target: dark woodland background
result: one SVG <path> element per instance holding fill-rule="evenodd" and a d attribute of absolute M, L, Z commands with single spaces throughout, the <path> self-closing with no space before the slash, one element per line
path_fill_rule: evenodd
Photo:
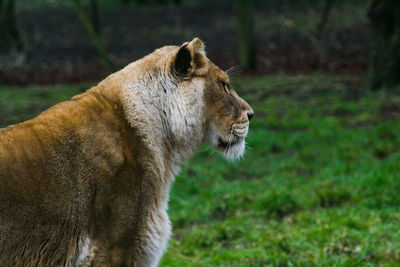
<path fill-rule="evenodd" d="M 118 69 L 130 62 L 143 56 L 157 48 L 169 44 L 180 44 L 197 36 L 206 42 L 209 57 L 224 69 L 240 64 L 240 57 L 248 53 L 248 63 L 242 62 L 242 70 L 255 74 L 282 73 L 305 73 L 315 71 L 323 71 L 339 73 L 360 73 L 367 69 L 373 36 L 371 25 L 372 16 L 367 14 L 379 8 L 365 0 L 348 0 L 344 1 L 292 0 L 239 1 L 231 0 L 150 1 L 72 0 L 1 0 L 2 27 L 1 34 L 0 82 L 7 84 L 52 83 L 62 82 L 95 81 L 104 77 L 112 70 Z"/>

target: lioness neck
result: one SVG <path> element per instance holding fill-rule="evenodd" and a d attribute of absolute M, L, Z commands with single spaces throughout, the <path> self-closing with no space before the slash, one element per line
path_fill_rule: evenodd
<path fill-rule="evenodd" d="M 100 84 L 106 83 L 105 89 L 118 84 L 118 91 L 126 118 L 130 126 L 136 129 L 146 143 L 149 149 L 158 160 L 164 171 L 163 175 L 165 179 L 169 179 L 178 172 L 180 167 L 200 146 L 204 138 L 204 114 L 203 97 L 202 86 L 193 87 L 191 92 L 183 92 L 180 87 L 181 82 L 175 77 L 170 75 L 167 64 L 158 68 L 147 68 L 149 60 L 153 60 L 153 54 L 129 65 L 125 68 L 111 76 Z M 199 79 L 192 84 L 202 83 Z"/>

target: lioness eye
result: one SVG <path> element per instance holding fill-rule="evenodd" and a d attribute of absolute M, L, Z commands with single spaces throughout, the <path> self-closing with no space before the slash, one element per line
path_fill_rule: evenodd
<path fill-rule="evenodd" d="M 223 82 L 222 81 L 222 85 L 224 89 L 226 92 L 227 93 L 229 94 L 230 93 L 229 90 L 229 85 L 227 83 Z"/>

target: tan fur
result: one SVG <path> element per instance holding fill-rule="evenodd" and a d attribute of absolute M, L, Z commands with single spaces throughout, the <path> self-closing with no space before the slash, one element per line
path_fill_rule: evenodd
<path fill-rule="evenodd" d="M 172 46 L 164 47 L 112 75 L 86 92 L 54 106 L 31 120 L 0 130 L 0 266 L 157 266 L 170 236 L 170 223 L 166 212 L 170 184 L 182 163 L 186 161 L 205 140 L 229 157 L 239 157 L 243 154 L 244 139 L 247 134 L 249 121 L 246 116 L 253 111 L 230 87 L 228 75 L 206 58 L 203 42 L 196 38 L 191 42 L 180 47 Z M 221 140 L 234 142 L 232 147 L 221 145 Z M 187 54 L 191 62 L 186 69 Z"/>

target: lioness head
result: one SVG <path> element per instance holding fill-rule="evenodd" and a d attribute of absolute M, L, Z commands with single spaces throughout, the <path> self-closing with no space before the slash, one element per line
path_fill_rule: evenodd
<path fill-rule="evenodd" d="M 245 137 L 248 135 L 249 123 L 254 114 L 252 109 L 247 102 L 238 96 L 232 87 L 227 73 L 223 71 L 206 57 L 203 43 L 200 39 L 196 38 L 189 43 L 183 44 L 178 50 L 173 60 L 172 68 L 177 77 L 181 77 L 182 81 L 180 85 L 180 89 L 186 91 L 193 90 L 193 87 L 200 87 L 203 97 L 205 110 L 203 114 L 204 126 L 204 139 L 213 147 L 224 154 L 227 158 L 232 159 L 238 158 L 243 155 L 245 147 Z"/>

